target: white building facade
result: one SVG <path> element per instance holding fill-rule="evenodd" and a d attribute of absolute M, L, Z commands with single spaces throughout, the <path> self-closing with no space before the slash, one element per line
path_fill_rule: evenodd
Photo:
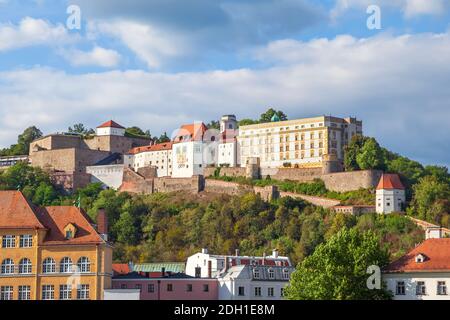
<path fill-rule="evenodd" d="M 405 210 L 405 200 L 406 202 L 405 188 L 402 183 L 399 176 L 396 174 L 383 174 L 381 177 L 376 190 L 376 212 L 380 214 L 388 214 L 394 212 L 401 212 Z"/>
<path fill-rule="evenodd" d="M 336 157 L 338 161 L 343 161 L 344 153 L 344 147 L 350 142 L 352 137 L 357 134 L 362 135 L 362 122 L 354 118 L 340 118 L 328 116 L 322 116 L 320 117 L 282 121 L 273 120 L 272 122 L 243 126 L 239 127 L 239 135 L 237 139 L 240 146 L 240 152 L 241 166 L 245 166 L 249 158 L 259 157 L 262 168 L 278 168 L 288 165 L 294 167 L 322 167 L 322 155 L 332 155 Z"/>
<path fill-rule="evenodd" d="M 225 167 L 236 167 L 240 166 L 240 147 L 237 138 L 239 131 L 237 127 L 237 121 L 235 115 L 226 115 L 221 117 L 220 124 L 220 142 L 218 146 L 218 166 Z"/>
<path fill-rule="evenodd" d="M 155 167 L 157 171 L 157 176 L 160 177 L 172 176 L 172 163 L 173 159 L 172 152 L 172 142 L 167 142 L 150 146 L 140 147 L 134 148 L 127 153 L 124 157 L 124 162 L 125 166 L 132 169 L 137 172 L 139 168 L 150 167 Z"/>
<path fill-rule="evenodd" d="M 102 183 L 105 187 L 116 190 L 121 186 L 123 180 L 124 164 L 115 164 L 111 165 L 90 166 L 86 167 L 86 173 L 91 174 L 91 183 Z"/>
<path fill-rule="evenodd" d="M 217 164 L 219 136 L 217 130 L 208 130 L 206 126 L 202 123 L 195 123 L 190 125 L 185 125 L 176 131 L 173 140 L 172 161 L 173 165 L 172 172 L 172 177 L 179 178 L 191 177 L 197 175 L 203 175 L 204 168 L 208 166 L 213 166 Z"/>

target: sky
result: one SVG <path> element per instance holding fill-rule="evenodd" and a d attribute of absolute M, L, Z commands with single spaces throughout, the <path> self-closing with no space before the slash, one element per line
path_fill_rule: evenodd
<path fill-rule="evenodd" d="M 0 147 L 8 147 L 27 126 L 35 125 L 46 134 L 64 131 L 70 126 L 80 122 L 93 128 L 106 121 L 112 119 L 125 126 L 138 126 L 154 135 L 172 131 L 187 122 L 218 120 L 222 114 L 234 114 L 239 118 L 256 118 L 270 107 L 284 111 L 290 119 L 322 115 L 353 116 L 363 121 L 364 134 L 376 138 L 383 147 L 426 164 L 450 165 L 450 0 L 166 0 L 0 0 Z M 373 21 L 373 5 L 380 10 L 380 28 L 369 28 L 367 22 Z"/>

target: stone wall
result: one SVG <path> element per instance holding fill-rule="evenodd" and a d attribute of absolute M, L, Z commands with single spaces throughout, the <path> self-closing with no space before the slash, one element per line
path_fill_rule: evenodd
<path fill-rule="evenodd" d="M 357 190 L 363 188 L 363 189 L 374 188 L 376 187 L 380 179 L 383 172 L 380 170 L 364 170 L 362 171 L 342 172 L 323 175 L 320 177 L 324 182 L 327 189 L 332 191 L 343 192 L 352 191 Z"/>
<path fill-rule="evenodd" d="M 132 170 L 128 168 L 124 168 L 122 185 L 120 186 L 119 191 L 123 192 L 136 193 L 145 194 L 149 194 L 153 193 L 154 189 L 154 179 L 146 179 L 142 176 Z"/>
<path fill-rule="evenodd" d="M 322 168 L 261 168 L 261 175 L 263 179 L 269 176 L 273 179 L 278 180 L 289 180 L 301 182 L 309 182 L 322 177 Z"/>
<path fill-rule="evenodd" d="M 190 178 L 178 178 L 164 177 L 154 178 L 154 192 L 174 192 L 178 191 L 183 192 L 197 193 L 203 190 L 204 186 L 203 176 L 194 176 Z"/>
<path fill-rule="evenodd" d="M 240 177 L 240 176 L 244 177 L 246 174 L 246 168 L 244 167 L 224 167 L 220 168 L 220 176 L 236 177 Z M 204 169 L 204 176 L 207 177 L 213 176 L 217 168 L 213 167 L 209 167 Z"/>
<path fill-rule="evenodd" d="M 239 195 L 247 193 L 254 191 L 252 186 L 248 185 L 243 185 L 233 182 L 228 182 L 219 180 L 209 179 L 205 179 L 205 185 L 204 192 L 220 193 L 232 195 Z"/>
<path fill-rule="evenodd" d="M 331 208 L 335 206 L 340 204 L 340 201 L 338 200 L 331 199 L 313 196 L 299 194 L 295 193 L 287 192 L 280 192 L 280 197 L 286 197 L 299 198 L 304 200 L 314 205 L 319 206 L 326 208 Z"/>
<path fill-rule="evenodd" d="M 68 172 L 50 172 L 49 174 L 52 182 L 55 186 L 60 188 L 69 193 L 70 193 L 80 188 L 86 187 L 91 181 L 91 175 L 86 173 Z"/>

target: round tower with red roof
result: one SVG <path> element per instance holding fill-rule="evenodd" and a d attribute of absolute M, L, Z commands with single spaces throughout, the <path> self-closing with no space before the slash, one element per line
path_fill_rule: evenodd
<path fill-rule="evenodd" d="M 397 174 L 383 174 L 381 177 L 377 187 L 376 194 L 376 212 L 382 214 L 386 214 L 394 212 L 400 212 L 404 211 L 404 208 L 406 199 L 405 192 L 405 188 Z"/>

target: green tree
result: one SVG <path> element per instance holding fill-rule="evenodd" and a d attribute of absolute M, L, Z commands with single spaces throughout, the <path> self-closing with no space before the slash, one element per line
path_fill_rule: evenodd
<path fill-rule="evenodd" d="M 272 117 L 275 115 L 277 115 L 281 122 L 282 121 L 288 120 L 288 119 L 285 113 L 281 111 L 278 111 L 272 108 L 269 108 L 267 111 L 262 114 L 261 114 L 259 122 L 261 123 L 270 122 L 271 122 Z"/>
<path fill-rule="evenodd" d="M 419 182 L 413 186 L 413 204 L 411 209 L 421 219 L 438 223 L 440 223 L 443 215 L 448 214 L 450 207 L 449 208 L 450 196 L 450 187 L 448 183 L 440 181 L 437 176 L 431 175 L 419 179 Z"/>
<path fill-rule="evenodd" d="M 377 141 L 373 138 L 368 138 L 365 142 L 359 153 L 358 153 L 356 157 L 356 161 L 360 169 L 364 170 L 373 169 L 384 169 L 385 167 L 384 159 L 383 155 L 382 150 Z"/>
<path fill-rule="evenodd" d="M 358 170 L 360 169 L 356 158 L 367 139 L 361 135 L 354 135 L 351 140 L 348 146 L 345 147 L 344 162 L 344 166 L 346 171 L 351 171 Z"/>
<path fill-rule="evenodd" d="M 243 126 L 256 124 L 260 122 L 255 120 L 249 119 L 242 119 L 238 122 L 239 126 Z"/>
<path fill-rule="evenodd" d="M 78 124 L 74 124 L 73 127 L 69 127 L 68 130 L 69 133 L 73 133 L 85 136 L 95 134 L 95 131 L 91 128 L 86 128 L 84 124 L 80 123 L 76 123 Z"/>
<path fill-rule="evenodd" d="M 169 142 L 172 140 L 168 137 L 167 132 L 164 132 L 164 133 L 160 135 L 160 136 L 157 140 L 158 143 L 164 143 Z"/>
<path fill-rule="evenodd" d="M 220 130 L 220 122 L 215 120 L 210 121 L 207 125 L 206 125 L 208 129 L 213 129 Z"/>
<path fill-rule="evenodd" d="M 149 130 L 145 131 L 145 132 L 140 128 L 136 126 L 132 126 L 134 127 L 130 127 L 125 130 L 125 135 L 129 137 L 142 137 L 151 138 L 151 135 Z"/>
<path fill-rule="evenodd" d="M 396 158 L 390 161 L 386 161 L 387 163 L 387 170 L 390 172 L 398 173 L 407 179 L 410 185 L 417 182 L 420 177 L 424 174 L 424 169 L 421 164 L 417 162 L 401 156 L 397 156 Z"/>
<path fill-rule="evenodd" d="M 304 259 L 297 267 L 296 271 L 292 274 L 290 283 L 286 290 L 287 299 L 296 300 L 352 300 L 375 299 L 387 299 L 391 297 L 390 293 L 385 289 L 375 290 L 369 290 L 366 284 L 369 275 L 365 272 L 370 265 L 382 267 L 388 263 L 388 253 L 380 247 L 378 238 L 372 231 L 361 233 L 355 229 L 348 229 L 344 228 L 325 243 L 318 246 L 312 255 Z"/>
<path fill-rule="evenodd" d="M 29 146 L 31 142 L 39 138 L 43 135 L 41 131 L 35 126 L 31 126 L 24 130 L 24 132 L 18 136 L 17 144 L 10 145 L 10 148 L 0 150 L 0 156 L 6 156 L 25 155 L 29 154 Z"/>

